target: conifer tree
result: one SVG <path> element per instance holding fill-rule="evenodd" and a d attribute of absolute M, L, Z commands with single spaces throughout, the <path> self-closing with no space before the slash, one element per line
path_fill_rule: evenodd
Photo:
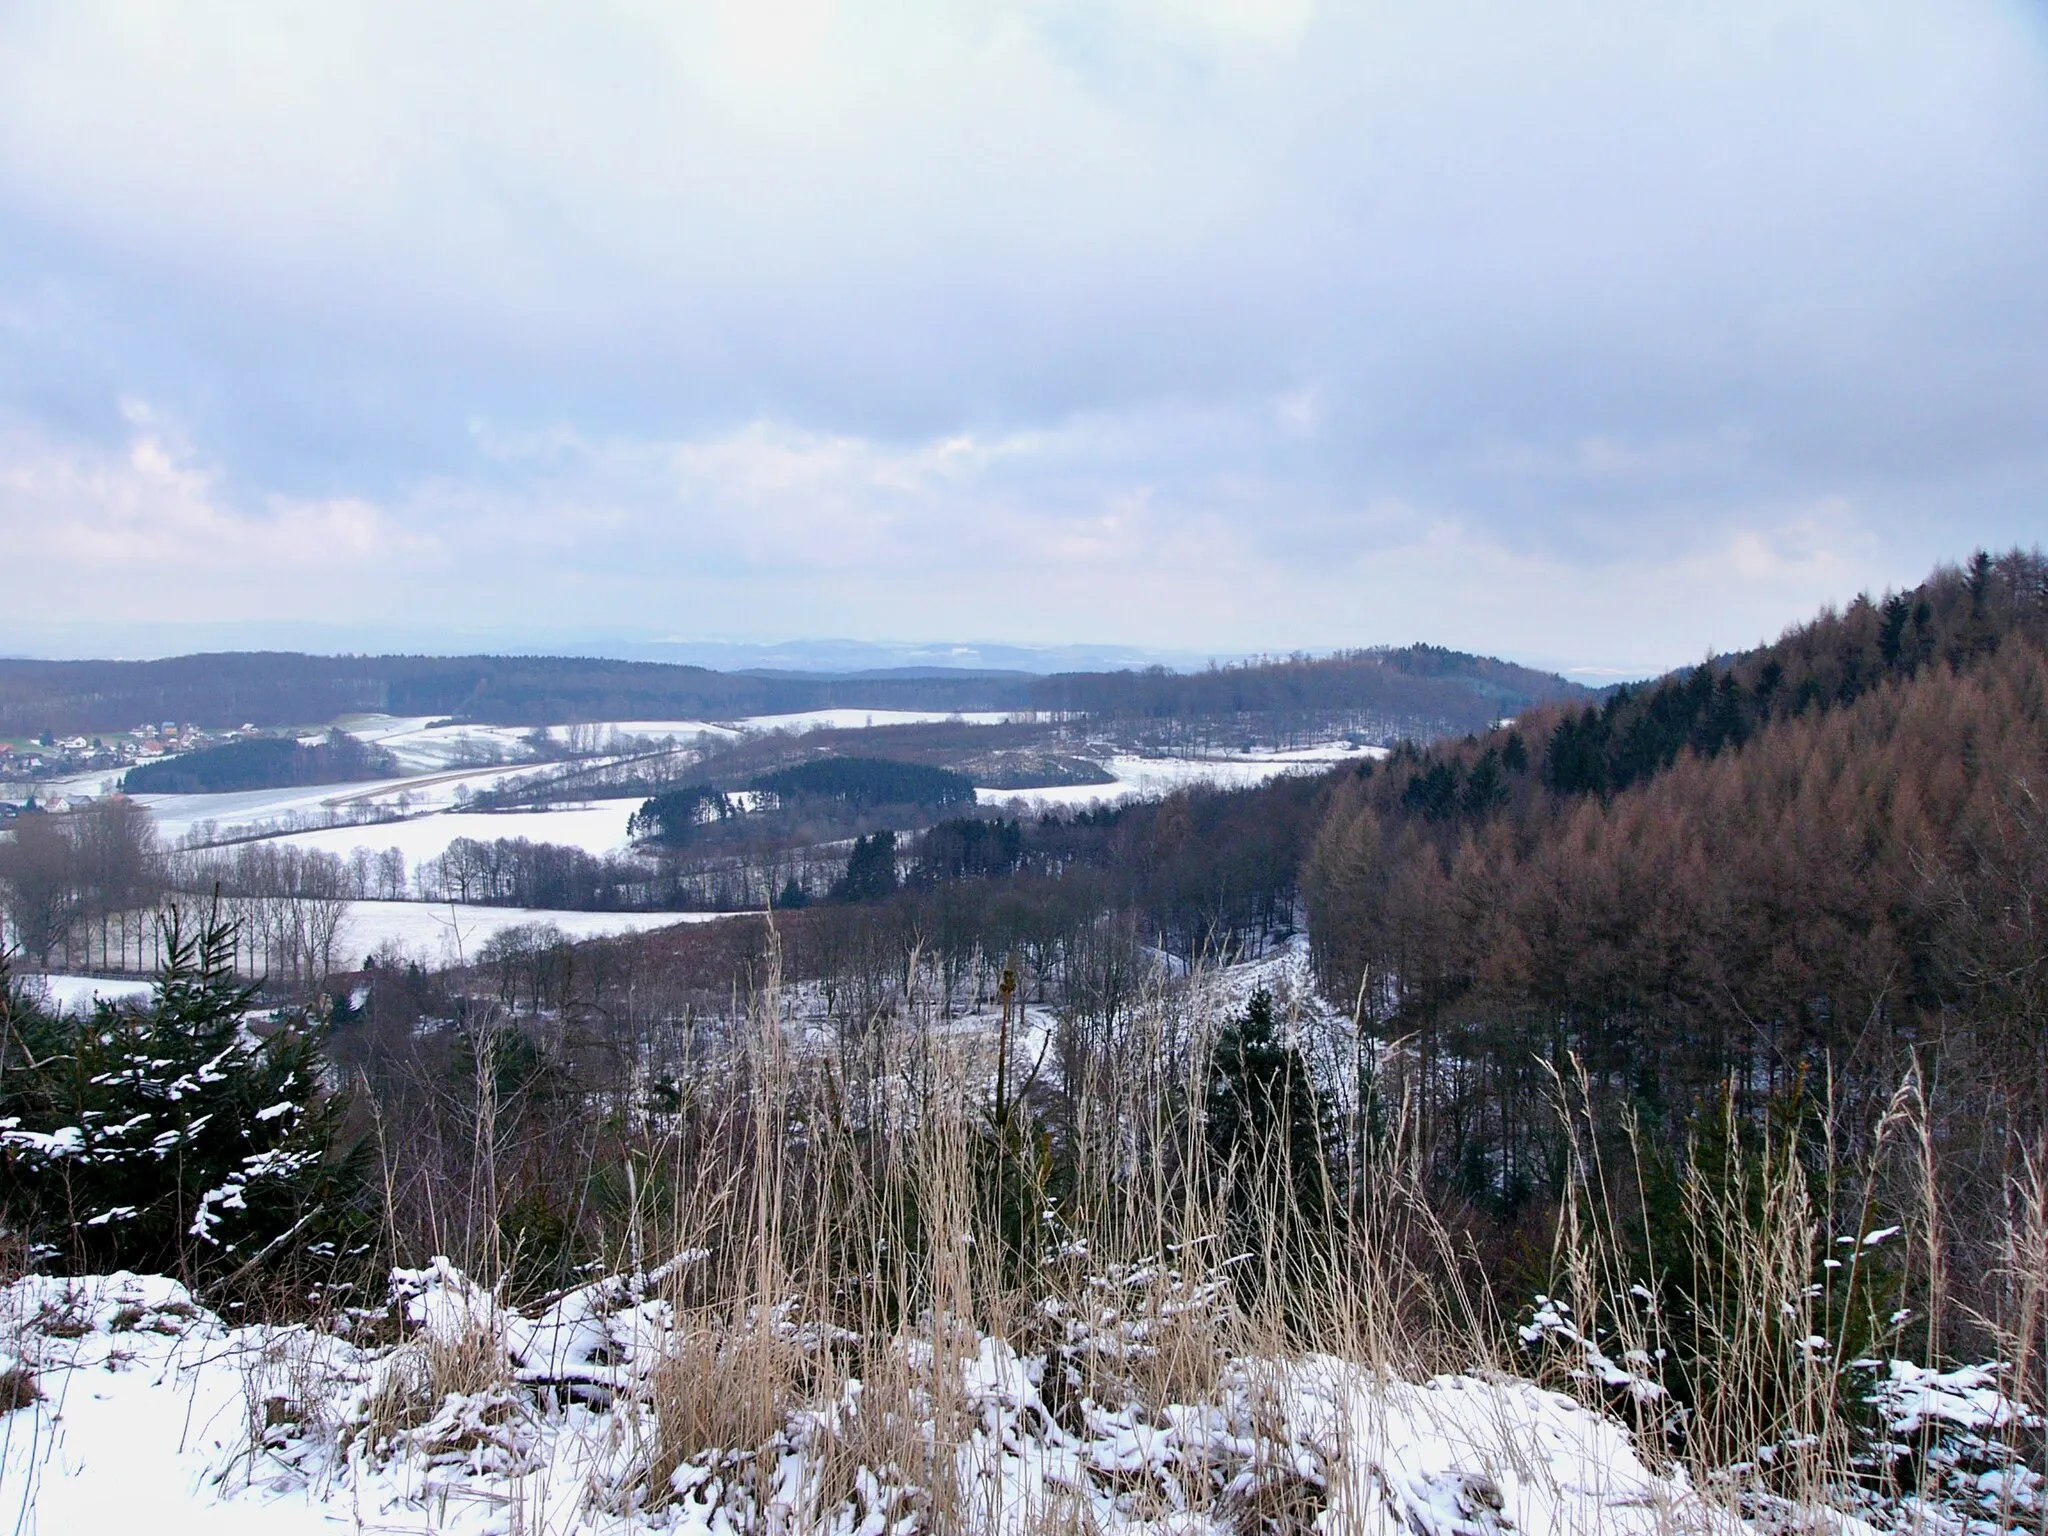
<path fill-rule="evenodd" d="M 1276 1031 L 1271 994 L 1262 987 L 1250 997 L 1244 1014 L 1224 1026 L 1212 1049 L 1206 1081 L 1206 1135 L 1214 1165 L 1228 1181 L 1226 1197 L 1238 1240 L 1258 1248 L 1264 1235 L 1250 1230 L 1257 1218 L 1270 1212 L 1294 1226 L 1311 1229 L 1328 1218 L 1331 1207 L 1327 1155 L 1330 1109 L 1300 1051 Z"/>
<path fill-rule="evenodd" d="M 307 1029 L 286 1025 L 260 1038 L 246 1022 L 254 991 L 233 976 L 234 928 L 216 911 L 194 930 L 175 909 L 165 925 L 165 960 L 152 1005 L 142 1010 L 99 1003 L 87 1018 L 60 1017 L 26 1004 L 19 990 L 0 993 L 0 1220 L 27 1238 L 34 1262 L 84 1271 L 120 1268 L 173 1274 L 191 1283 L 282 1272 L 305 1278 L 330 1275 L 360 1255 L 367 1229 L 360 1154 L 339 1149 L 340 1102 L 323 1089 L 318 1045 Z"/>
<path fill-rule="evenodd" d="M 897 889 L 896 838 L 893 831 L 882 830 L 869 837 L 857 838 L 850 853 L 845 874 L 835 887 L 834 895 L 844 901 L 870 900 L 888 896 Z"/>

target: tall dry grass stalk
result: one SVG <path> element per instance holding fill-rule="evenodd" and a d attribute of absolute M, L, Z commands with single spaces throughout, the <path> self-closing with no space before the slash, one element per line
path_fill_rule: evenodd
<path fill-rule="evenodd" d="M 1567 1347 L 1552 1359 L 1564 1384 L 1594 1404 L 1631 1413 L 1646 1444 L 1668 1448 L 1700 1488 L 1722 1495 L 1735 1513 L 1781 1522 L 1827 1508 L 1870 1513 L 1873 1500 L 1933 1500 L 1954 1463 L 1936 1456 L 1937 1440 L 1957 1427 L 1929 1418 L 1904 1445 L 1880 1423 L 1881 1388 L 1894 1359 L 1945 1367 L 1946 1326 L 1961 1310 L 1951 1297 L 1936 1122 L 1917 1066 L 1909 1069 L 1852 1156 L 1844 1146 L 1831 1082 L 1783 1115 L 1740 1113 L 1730 1092 L 1693 1132 L 1681 1157 L 1658 1164 L 1640 1125 L 1624 1111 L 1616 1137 L 1598 1134 L 1594 1092 L 1581 1067 L 1555 1084 L 1570 1153 L 1553 1263 L 1555 1294 L 1537 1328 Z M 2013 1181 L 2008 1243 L 1999 1266 L 1996 1314 L 1971 1319 L 2003 1355 L 1990 1372 L 2013 1403 L 2048 1403 L 2041 1335 L 2048 1318 L 2048 1180 L 2037 1152 Z M 2041 1527 L 2043 1510 L 2011 1496 L 2019 1483 L 2008 1481 L 1994 1511 L 1998 1530 Z M 1968 1453 L 1995 1464 L 2011 1448 L 1981 1443 Z"/>
<path fill-rule="evenodd" d="M 760 1505 L 772 1487 L 815 1517 L 864 1501 L 889 1526 L 912 1514 L 931 1532 L 988 1527 L 991 1480 L 970 1462 L 981 1417 L 967 1382 L 991 1340 L 1045 1364 L 1038 1395 L 1066 1429 L 1106 1411 L 1163 1423 L 1170 1408 L 1285 1401 L 1246 1375 L 1326 1353 L 1391 1378 L 1530 1367 L 1510 1346 L 1522 1298 L 1501 1299 L 1438 1214 L 1426 1173 L 1425 1117 L 1403 1092 L 1324 1146 L 1327 1201 L 1304 1200 L 1281 1142 L 1216 1152 L 1204 1130 L 1207 1077 L 1223 1011 L 1201 987 L 1161 987 L 1062 1046 L 1062 1080 L 1044 1083 L 1033 1043 L 1008 1037 L 1015 1059 L 999 1073 L 994 1032 L 963 1031 L 940 1001 L 906 985 L 902 1003 L 839 1031 L 806 1022 L 784 989 L 774 943 L 759 988 L 723 1024 L 692 1024 L 676 1106 L 638 1119 L 625 1151 L 630 1202 L 613 1268 L 649 1274 L 674 1315 L 666 1355 L 647 1377 L 636 1498 Z M 1836 1505 L 1855 1478 L 1863 1356 L 1898 1348 L 1917 1317 L 1942 1310 L 1945 1273 L 1936 1145 L 1918 1077 L 1907 1079 L 1852 1162 L 1834 1142 L 1836 1116 L 1827 1091 L 1807 1117 L 1753 1124 L 1729 1098 L 1675 1168 L 1670 1208 L 1654 1219 L 1646 1192 L 1663 1176 L 1642 1129 L 1621 1117 L 1621 1136 L 1595 1134 L 1595 1092 L 1582 1074 L 1556 1082 L 1569 1147 L 1551 1287 L 1572 1344 L 1559 1381 L 1592 1402 L 1632 1415 L 1651 1461 L 1670 1455 L 1740 1512 Z M 2048 1163 L 2036 1155 L 2015 1183 L 2013 1231 L 1995 1332 L 2018 1379 L 2048 1400 Z M 421 1378 L 389 1406 L 393 1426 L 413 1422 L 436 1392 L 497 1384 L 504 1353 L 480 1339 L 473 1354 L 419 1355 Z M 480 1169 L 469 1192 L 469 1262 L 489 1284 L 505 1275 L 495 1174 Z M 477 1156 L 488 1161 L 496 1110 L 488 1038 L 477 1052 Z M 1864 1242 L 1902 1188 L 1920 1202 L 1907 1233 L 1888 1245 Z M 1048 1493 L 1040 1529 L 1078 1529 L 1079 1506 Z M 1221 1486 L 1196 1470 L 1172 1496 L 1199 1505 Z M 1277 1471 L 1260 1496 L 1283 1507 L 1301 1491 Z M 809 1483 L 791 1492 L 793 1446 Z M 998 1098 L 998 1076 L 1032 1090 Z"/>
<path fill-rule="evenodd" d="M 1425 1200 L 1413 1117 L 1404 1114 L 1376 1145 L 1363 1196 L 1319 1213 L 1300 1210 L 1278 1148 L 1250 1149 L 1251 1210 L 1231 1212 L 1203 1132 L 1202 1103 L 1218 1010 L 1189 1006 L 1187 990 L 1160 987 L 1076 1052 L 1077 1072 L 1060 1087 L 1068 1122 L 1056 1149 L 1041 1092 L 997 1102 L 994 1038 L 953 1027 L 936 1001 L 911 992 L 906 1006 L 828 1039 L 791 1018 L 771 944 L 769 968 L 730 1037 L 694 1056 L 681 1107 L 636 1148 L 627 1259 L 690 1255 L 660 1282 L 676 1318 L 668 1355 L 650 1377 L 640 1497 L 756 1500 L 776 1481 L 793 1414 L 807 1414 L 814 1513 L 894 1488 L 888 1521 L 916 1512 L 924 1529 L 949 1531 L 987 1522 L 972 1506 L 992 1485 L 962 1461 L 979 1421 L 966 1387 L 974 1357 L 992 1340 L 1048 1362 L 1041 1397 L 1074 1430 L 1094 1410 L 1159 1416 L 1171 1406 L 1220 1403 L 1233 1360 L 1284 1360 L 1310 1347 L 1404 1374 L 1490 1358 L 1491 1300 L 1472 1293 L 1450 1239 Z M 1077 1529 L 1078 1506 L 1049 1496 L 1042 1529 Z M 1012 1040 L 1011 1083 L 1035 1083 L 1031 1045 Z M 1249 1236 L 1251 1270 L 1232 1262 Z M 1214 1495 L 1197 1476 L 1183 1496 Z"/>

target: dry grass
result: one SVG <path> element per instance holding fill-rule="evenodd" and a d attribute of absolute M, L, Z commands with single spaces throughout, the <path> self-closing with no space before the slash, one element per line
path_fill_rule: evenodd
<path fill-rule="evenodd" d="M 1398 1098 L 1372 1137 L 1346 1126 L 1342 1208 L 1304 1212 L 1275 1149 L 1250 1149 L 1250 1208 L 1229 1206 L 1202 1132 L 1203 1077 L 1218 1018 L 1162 990 L 1076 1056 L 1062 1107 L 1066 1157 L 1054 1178 L 1045 1125 L 1029 1102 L 994 1103 L 992 1041 L 943 1029 L 943 1010 L 919 999 L 825 1045 L 791 1027 L 773 967 L 736 1031 L 700 1060 L 678 1108 L 630 1150 L 631 1207 L 619 1265 L 641 1272 L 680 1252 L 701 1256 L 660 1281 L 675 1320 L 666 1356 L 647 1374 L 635 1496 L 641 1503 L 755 1501 L 793 1452 L 807 1458 L 809 1519 L 840 1508 L 938 1533 L 985 1525 L 987 1480 L 962 1467 L 979 1421 L 962 1381 L 990 1339 L 1046 1362 L 1039 1396 L 1067 1431 L 1087 1412 L 1128 1412 L 1156 1425 L 1177 1405 L 1279 1415 L 1232 1364 L 1330 1353 L 1389 1378 L 1532 1367 L 1510 1344 L 1525 1298 L 1498 1298 L 1440 1217 L 1425 1175 L 1420 1115 Z M 1683 1459 L 1694 1485 L 1744 1515 L 1854 1505 L 1861 1393 L 1855 1353 L 1904 1347 L 1903 1326 L 1867 1275 L 1879 1191 L 1918 1191 L 1895 1283 L 1939 1314 L 1946 1258 L 1927 1108 L 1915 1079 L 1895 1099 L 1855 1163 L 1797 1128 L 1739 1123 L 1731 1101 L 1719 1150 L 1697 1143 L 1679 1165 L 1678 1212 L 1688 1251 L 1661 1254 L 1642 1214 L 1647 1153 L 1630 1126 L 1621 1168 L 1584 1080 L 1558 1084 L 1571 1150 L 1551 1289 L 1635 1393 L 1575 1355 L 1553 1359 L 1558 1385 L 1634 1416 L 1649 1462 Z M 363 1431 L 378 1445 L 427 1424 L 450 1393 L 488 1398 L 510 1382 L 502 1341 L 483 1328 L 447 1343 L 415 1338 L 388 1361 Z M 2048 1159 L 2033 1157 L 2016 1183 L 2004 1303 L 1982 1323 L 2039 1402 L 2048 1398 Z M 1237 1485 L 1222 1513 L 1245 1531 L 1306 1529 L 1322 1505 L 1317 1481 L 1278 1464 Z M 1186 1468 L 1174 1490 L 1131 1489 L 1133 1500 L 1212 1510 L 1225 1491 L 1203 1468 Z M 1087 1530 L 1086 1504 L 1055 1489 L 1028 1520 L 1047 1533 Z M 473 1173 L 465 1231 L 497 1233 L 496 1173 Z M 1642 1303 L 1639 1287 L 1676 1274 L 1691 1305 L 1684 1323 Z M 477 1075 L 477 1161 L 496 1143 L 486 1047 Z M 466 1267 L 488 1284 L 506 1272 L 494 1235 L 468 1253 Z M 1678 1412 L 1679 1378 L 1712 1387 Z M 1252 1426 L 1286 1444 L 1287 1425 Z"/>
<path fill-rule="evenodd" d="M 43 1398 L 34 1373 L 24 1365 L 12 1364 L 0 1368 L 0 1414 L 7 1414 L 32 1405 Z"/>
<path fill-rule="evenodd" d="M 1670 1448 L 1698 1486 L 1739 1514 L 1776 1526 L 1828 1508 L 1870 1514 L 1872 1498 L 1938 1498 L 1955 1463 L 1937 1454 L 1943 1425 L 1924 1426 L 1914 1444 L 1881 1451 L 1871 1406 L 1885 1361 L 1908 1358 L 1939 1367 L 1964 1363 L 1944 1354 L 1943 1323 L 1958 1312 L 1947 1294 L 1948 1253 L 1933 1121 L 1917 1070 L 1909 1072 L 1852 1159 L 1835 1140 L 1840 1119 L 1827 1089 L 1810 1115 L 1750 1120 L 1727 1098 L 1676 1166 L 1679 1252 L 1660 1251 L 1645 1197 L 1648 1155 L 1639 1127 L 1624 1121 L 1629 1167 L 1609 1167 L 1592 1124 L 1585 1078 L 1558 1087 L 1573 1150 L 1557 1244 L 1555 1294 L 1568 1302 L 1576 1337 L 1569 1357 L 1553 1357 L 1559 1383 L 1595 1405 L 1632 1413 L 1645 1444 Z M 2002 1351 L 2002 1389 L 2017 1401 L 2048 1402 L 2041 1336 L 2048 1317 L 2048 1184 L 2039 1154 L 2026 1156 L 2011 1191 L 2012 1216 L 1996 1315 L 1971 1319 Z M 2015 1506 L 2009 1493 L 1994 1510 L 1998 1530 L 2040 1528 L 2045 1511 Z M 1582 1342 L 1592 1341 L 1629 1384 L 1590 1365 Z M 1988 1467 L 2006 1453 L 1980 1444 Z"/>
<path fill-rule="evenodd" d="M 758 1493 L 772 1481 L 779 1449 L 777 1439 L 800 1398 L 799 1388 L 805 1375 L 803 1352 L 777 1325 L 777 1318 L 752 1308 L 744 1319 L 688 1319 L 674 1329 L 667 1354 L 648 1376 L 647 1396 L 652 1443 L 647 1447 L 642 1484 L 651 1505 L 664 1504 L 675 1490 L 676 1471 L 687 1463 L 696 1464 L 731 1489 Z"/>
<path fill-rule="evenodd" d="M 356 1420 L 342 1429 L 345 1441 L 359 1438 L 375 1452 L 432 1423 L 452 1398 L 488 1401 L 508 1398 L 513 1376 L 502 1337 L 487 1320 L 479 1319 L 449 1338 L 425 1332 L 404 1342 L 380 1360 Z"/>
<path fill-rule="evenodd" d="M 337 1378 L 327 1361 L 322 1336 L 309 1328 L 291 1328 L 278 1331 L 265 1340 L 256 1359 L 245 1367 L 242 1379 L 249 1446 L 277 1448 L 296 1438 L 339 1431 L 340 1425 L 332 1421 L 336 1399 Z"/>
<path fill-rule="evenodd" d="M 692 1116 L 647 1149 L 666 1203 L 634 1212 L 632 1241 L 640 1252 L 704 1252 L 667 1282 L 676 1320 L 669 1352 L 649 1377 L 640 1498 L 719 1502 L 760 1492 L 795 1446 L 809 1455 L 811 1516 L 841 1507 L 939 1532 L 980 1527 L 993 1483 L 963 1462 L 981 1420 L 963 1385 L 971 1359 L 992 1339 L 1046 1362 L 1039 1396 L 1071 1433 L 1087 1412 L 1125 1412 L 1164 1425 L 1168 1409 L 1266 1401 L 1229 1371 L 1233 1359 L 1283 1360 L 1310 1346 L 1401 1373 L 1485 1362 L 1493 1351 L 1477 1343 L 1492 1313 L 1459 1282 L 1451 1238 L 1423 1201 L 1418 1148 L 1406 1117 L 1374 1147 L 1370 1198 L 1345 1217 L 1346 1242 L 1304 1220 L 1279 1162 L 1265 1157 L 1252 1211 L 1228 1212 L 1198 1118 L 1214 1023 L 1162 993 L 1132 1017 L 1111 1061 L 1074 1093 L 1081 1121 L 1059 1194 L 1050 1189 L 1042 1129 L 1027 1108 L 992 1109 L 990 1041 L 937 1031 L 928 1012 L 876 1018 L 863 1036 L 829 1053 L 794 1048 L 772 977 Z M 1244 1530 L 1305 1529 L 1325 1495 L 1313 1481 L 1277 1463 L 1236 1488 L 1229 1516 Z M 1212 1506 L 1224 1493 L 1220 1470 L 1193 1466 L 1157 1495 L 1158 1513 Z M 1048 1532 L 1086 1531 L 1091 1515 L 1072 1491 L 1050 1490 L 1026 1522 Z M 1263 1232 L 1258 1284 L 1239 1280 L 1227 1233 Z M 1284 1441 L 1285 1425 L 1263 1422 L 1251 1428 Z"/>

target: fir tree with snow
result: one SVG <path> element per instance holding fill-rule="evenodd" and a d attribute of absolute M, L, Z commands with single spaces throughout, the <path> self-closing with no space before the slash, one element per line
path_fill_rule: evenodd
<path fill-rule="evenodd" d="M 53 1014 L 30 1004 L 13 988 L 0 993 L 0 1218 L 41 1267 L 162 1272 L 197 1282 L 285 1273 L 310 1279 L 362 1255 L 361 1157 L 339 1146 L 340 1103 L 323 1088 L 317 1043 L 308 1029 L 288 1023 L 260 1036 L 248 1023 L 253 991 L 232 973 L 234 927 L 215 913 L 194 928 L 175 908 L 165 924 L 165 963 L 150 1007 L 99 1005 L 86 1017 Z"/>

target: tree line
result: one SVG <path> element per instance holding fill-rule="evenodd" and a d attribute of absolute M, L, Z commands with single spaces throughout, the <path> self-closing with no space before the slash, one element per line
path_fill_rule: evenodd
<path fill-rule="evenodd" d="M 837 754 L 791 764 L 751 778 L 746 787 L 756 795 L 771 796 L 769 816 L 786 811 L 785 820 L 856 818 L 897 812 L 914 814 L 975 802 L 975 783 L 966 775 L 946 768 L 914 762 Z M 673 849 L 698 840 L 702 828 L 748 814 L 740 797 L 706 782 L 661 791 L 645 800 L 629 822 L 629 834 Z"/>
<path fill-rule="evenodd" d="M 190 794 L 215 793 L 360 781 L 395 776 L 399 769 L 390 754 L 337 729 L 309 744 L 290 737 L 252 737 L 201 749 L 130 769 L 122 781 L 126 793 Z"/>
<path fill-rule="evenodd" d="M 0 843 L 0 951 L 11 948 L 42 969 L 78 969 L 122 973 L 154 973 L 166 960 L 162 927 L 168 908 L 184 897 L 218 902 L 233 936 L 230 958 L 244 976 L 261 977 L 279 989 L 309 989 L 347 963 L 342 946 L 348 907 L 355 900 L 406 895 L 406 871 L 397 849 L 378 855 L 359 849 L 348 858 L 275 841 L 256 841 L 212 849 L 163 849 L 148 811 L 126 797 L 109 796 L 67 812 L 24 814 Z"/>
<path fill-rule="evenodd" d="M 53 962 L 92 965 L 95 949 L 102 969 L 128 969 L 124 959 L 153 929 L 153 918 L 136 915 L 151 910 L 167 887 L 152 820 L 140 804 L 110 796 L 70 812 L 27 812 L 10 824 L 10 835 L 0 839 L 0 901 L 6 919 L 7 941 L 47 969 Z"/>
<path fill-rule="evenodd" d="M 1851 1120 L 1916 1070 L 1939 1075 L 1947 1108 L 1940 1127 L 1953 1219 L 1985 1239 L 2001 1220 L 1992 1170 L 2048 1127 L 2048 638 L 2048 562 L 2019 551 L 1940 571 L 1915 591 L 1853 603 L 1763 648 L 1580 708 L 1529 712 L 1511 728 L 1391 758 L 1378 773 L 1349 775 L 1334 792 L 1303 874 L 1312 936 L 1323 985 L 1382 1041 L 1399 1042 L 1444 1185 L 1507 1221 L 1556 1199 L 1563 1154 L 1555 1108 L 1558 1078 L 1582 1065 L 1612 1127 L 1629 1115 L 1677 1148 L 1723 1095 L 1750 1124 L 1785 1103 L 1814 1104 L 1823 1086 Z"/>
<path fill-rule="evenodd" d="M 132 729 L 139 722 L 173 720 L 221 730 L 249 723 L 270 729 L 371 711 L 509 725 L 660 719 L 720 720 L 831 708 L 1078 713 L 1118 720 L 1334 720 L 1342 716 L 1475 727 L 1539 699 L 1575 697 L 1581 690 L 1563 679 L 1499 661 L 1425 646 L 1251 662 L 1182 675 L 1162 668 L 1033 676 L 1016 673 L 932 671 L 912 675 L 723 673 L 695 666 L 563 657 L 314 656 L 295 653 L 222 653 L 131 662 L 0 659 L 0 736 Z"/>

